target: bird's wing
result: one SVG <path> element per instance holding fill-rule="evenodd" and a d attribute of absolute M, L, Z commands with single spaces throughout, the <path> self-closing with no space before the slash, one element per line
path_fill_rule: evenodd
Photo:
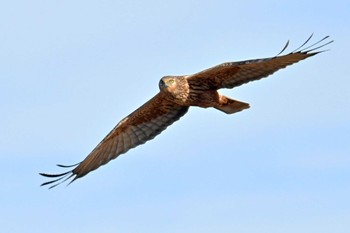
<path fill-rule="evenodd" d="M 297 50 L 286 55 L 260 59 L 224 63 L 189 76 L 187 78 L 189 85 L 198 89 L 207 90 L 225 88 L 233 88 L 246 83 L 266 77 L 281 69 L 307 58 L 322 52 L 323 51 L 314 51 L 334 41 L 331 41 L 319 44 L 329 38 L 328 36 L 310 46 L 303 49 L 312 36 L 310 38 L 301 46 Z M 288 47 L 288 42 L 286 45 L 280 54 Z"/>
<path fill-rule="evenodd" d="M 63 182 L 73 177 L 72 183 L 76 179 L 81 177 L 114 159 L 121 154 L 125 153 L 130 149 L 146 142 L 147 141 L 152 139 L 181 117 L 188 111 L 188 107 L 177 105 L 169 101 L 165 98 L 163 93 L 160 92 L 149 101 L 119 122 L 115 127 L 95 148 L 83 161 L 75 165 L 69 166 L 57 165 L 61 167 L 75 167 L 75 168 L 67 172 L 60 174 L 52 174 L 40 173 L 41 175 L 55 179 L 44 183 L 41 185 L 51 185 L 50 188 L 54 187 Z"/>

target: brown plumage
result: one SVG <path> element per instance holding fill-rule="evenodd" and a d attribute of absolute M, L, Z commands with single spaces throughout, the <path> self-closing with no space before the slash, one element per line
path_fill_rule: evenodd
<path fill-rule="evenodd" d="M 43 176 L 55 179 L 44 183 L 41 185 L 51 185 L 50 188 L 54 187 L 68 179 L 73 178 L 71 182 L 83 176 L 114 159 L 132 148 L 142 144 L 158 135 L 170 125 L 181 118 L 188 110 L 190 106 L 196 106 L 204 108 L 212 107 L 224 112 L 230 114 L 249 108 L 249 104 L 220 95 L 217 90 L 223 88 L 233 88 L 251 81 L 258 80 L 272 74 L 278 70 L 312 56 L 323 51 L 314 51 L 334 41 L 330 41 L 322 44 L 319 44 L 329 38 L 328 36 L 306 48 L 302 49 L 309 41 L 311 37 L 301 46 L 297 50 L 286 55 L 268 58 L 224 63 L 213 67 L 192 75 L 178 76 L 166 76 L 161 79 L 159 83 L 160 92 L 147 102 L 132 113 L 119 122 L 115 127 L 95 148 L 83 161 L 75 165 L 69 166 L 57 165 L 61 167 L 75 167 L 71 170 L 61 174 L 53 174 L 39 173 Z M 288 42 L 285 47 L 280 54 L 287 48 Z"/>

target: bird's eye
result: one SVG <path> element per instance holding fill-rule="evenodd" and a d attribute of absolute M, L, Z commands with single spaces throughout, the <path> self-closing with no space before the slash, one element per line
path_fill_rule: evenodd
<path fill-rule="evenodd" d="M 169 83 L 170 85 L 174 83 L 174 81 L 175 80 L 171 79 L 168 81 L 168 85 Z"/>

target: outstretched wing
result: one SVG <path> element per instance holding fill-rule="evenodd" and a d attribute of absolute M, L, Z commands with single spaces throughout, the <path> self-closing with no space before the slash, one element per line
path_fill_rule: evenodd
<path fill-rule="evenodd" d="M 115 127 L 95 148 L 83 161 L 78 164 L 70 166 L 57 165 L 61 167 L 71 167 L 75 166 L 75 168 L 67 172 L 60 174 L 53 174 L 39 173 L 43 176 L 55 179 L 44 183 L 41 185 L 51 185 L 50 188 L 54 187 L 63 182 L 73 177 L 72 182 L 78 178 L 82 177 L 92 171 L 103 165 L 132 148 L 142 144 L 152 139 L 181 117 L 188 111 L 188 107 L 177 105 L 169 101 L 165 98 L 163 93 L 160 92 L 154 97 L 142 106 L 119 122 Z"/>
<path fill-rule="evenodd" d="M 314 51 L 325 46 L 334 41 L 327 42 L 320 44 L 330 37 L 328 36 L 310 46 L 302 48 L 308 43 L 312 36 L 312 34 L 307 41 L 295 51 L 292 52 L 286 55 L 267 58 L 225 63 L 219 65 L 189 76 L 187 78 L 189 85 L 195 88 L 203 90 L 210 90 L 224 88 L 233 88 L 246 83 L 264 78 L 285 67 L 322 52 L 323 51 Z M 288 42 L 286 45 L 279 55 L 288 47 Z"/>

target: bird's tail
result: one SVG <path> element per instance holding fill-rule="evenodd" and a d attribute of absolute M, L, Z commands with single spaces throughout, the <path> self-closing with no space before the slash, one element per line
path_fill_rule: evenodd
<path fill-rule="evenodd" d="M 219 103 L 215 108 L 226 113 L 227 114 L 232 114 L 243 110 L 249 108 L 249 104 L 247 103 L 232 99 L 222 95 L 220 95 Z"/>

